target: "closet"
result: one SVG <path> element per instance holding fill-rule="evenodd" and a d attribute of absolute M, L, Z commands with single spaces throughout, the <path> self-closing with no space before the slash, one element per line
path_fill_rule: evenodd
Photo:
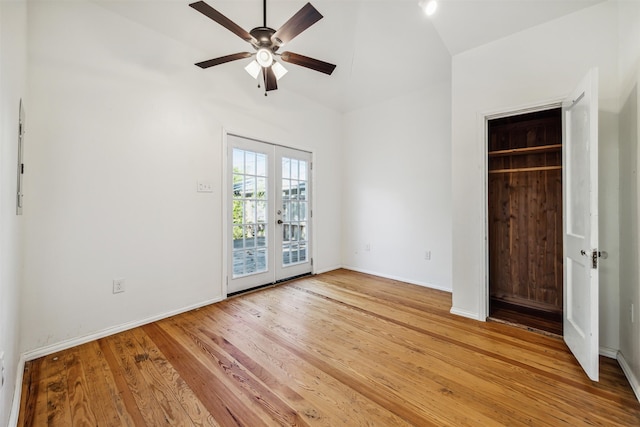
<path fill-rule="evenodd" d="M 490 318 L 526 326 L 535 329 L 562 335 L 563 285 L 563 271 L 562 164 L 562 131 L 561 108 L 490 120 L 488 128 L 488 227 Z"/>

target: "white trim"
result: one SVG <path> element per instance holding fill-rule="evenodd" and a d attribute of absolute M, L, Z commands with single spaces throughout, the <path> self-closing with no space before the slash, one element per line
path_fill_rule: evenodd
<path fill-rule="evenodd" d="M 344 268 L 346 269 L 346 267 L 344 267 L 341 265 L 337 265 L 335 266 L 329 267 L 317 270 L 313 272 L 314 275 L 326 273 L 332 271 L 333 271 Z M 315 265 L 314 268 L 315 270 Z"/>
<path fill-rule="evenodd" d="M 618 355 L 618 350 L 606 347 L 599 347 L 599 355 L 612 359 L 616 359 Z"/>
<path fill-rule="evenodd" d="M 221 230 L 222 242 L 222 275 L 221 279 L 222 287 L 222 294 L 225 298 L 228 294 L 228 277 L 229 273 L 228 262 L 229 251 L 227 245 L 228 234 L 227 227 L 229 223 L 229 218 L 227 217 L 229 213 L 229 204 L 228 200 L 229 196 L 228 189 L 229 184 L 228 175 L 229 152 L 228 139 L 229 132 L 223 127 L 222 130 L 222 154 L 221 158 L 222 164 L 221 169 L 222 177 L 221 181 L 222 185 L 222 190 L 220 193 L 222 198 L 221 202 L 222 212 Z"/>
<path fill-rule="evenodd" d="M 486 322 L 486 318 L 483 318 L 479 317 L 478 313 L 471 312 L 466 310 L 458 309 L 454 307 L 450 308 L 450 313 L 456 315 L 464 317 L 483 322 Z"/>
<path fill-rule="evenodd" d="M 452 292 L 451 288 L 448 288 L 431 284 L 425 282 L 417 281 L 393 275 L 389 275 L 377 272 L 350 266 L 343 266 L 342 268 L 366 274 L 368 274 L 380 277 L 403 282 L 433 289 L 443 291 L 450 293 Z"/>
<path fill-rule="evenodd" d="M 477 319 L 485 321 L 489 314 L 489 297 L 490 293 L 489 274 L 489 245 L 488 226 L 489 222 L 488 205 L 489 184 L 488 175 L 488 151 L 489 147 L 488 128 L 488 121 L 495 118 L 507 116 L 507 112 L 499 113 L 480 113 L 477 118 L 477 123 L 480 140 L 483 148 L 483 164 L 483 188 L 484 194 L 483 199 L 483 233 L 482 240 L 483 244 L 481 250 L 483 253 L 482 276 L 484 283 L 479 294 Z M 465 314 L 459 314 L 468 318 Z"/>
<path fill-rule="evenodd" d="M 484 321 L 489 314 L 489 275 L 488 207 L 488 149 L 489 145 L 488 134 L 488 121 L 501 118 L 548 110 L 561 107 L 564 96 L 559 98 L 528 104 L 521 105 L 508 108 L 502 108 L 478 113 L 477 120 L 477 131 L 478 141 L 483 150 L 483 178 L 484 182 L 483 213 L 483 243 L 481 249 L 484 261 L 482 275 L 484 279 L 484 284 L 479 293 L 479 312 L 470 317 L 479 320 Z"/>
<path fill-rule="evenodd" d="M 286 142 L 274 142 L 274 140 L 269 138 L 258 137 L 247 132 L 241 131 L 237 131 L 232 129 L 228 129 L 223 127 L 223 131 L 226 135 L 230 135 L 241 138 L 246 139 L 265 144 L 287 148 L 305 152 L 312 154 L 315 152 L 311 148 L 301 146 Z"/>
<path fill-rule="evenodd" d="M 639 402 L 640 400 L 640 383 L 629 365 L 626 361 L 622 353 L 617 351 L 617 356 L 616 358 L 632 388 L 635 394 Z"/>
<path fill-rule="evenodd" d="M 309 168 L 310 190 L 309 206 L 310 214 L 309 222 L 311 227 L 309 235 L 310 240 L 309 249 L 309 256 L 312 262 L 311 269 L 311 274 L 317 274 L 316 260 L 313 259 L 316 258 L 316 240 L 317 235 L 316 230 L 317 225 L 316 220 L 317 215 L 314 215 L 316 196 L 316 172 L 317 164 L 316 153 L 313 151 L 306 151 L 310 153 L 311 161 Z"/>
<path fill-rule="evenodd" d="M 29 361 L 80 345 L 112 335 L 163 319 L 199 308 L 224 300 L 224 296 L 209 300 L 167 312 L 142 319 L 107 328 L 87 335 L 66 340 L 47 346 L 28 351 L 23 354 L 25 361 Z"/>
<path fill-rule="evenodd" d="M 8 421 L 8 427 L 17 427 L 19 415 L 20 405 L 21 399 L 23 378 L 25 362 L 25 357 L 23 353 L 20 357 L 17 368 L 16 377 L 16 383 L 15 383 L 13 400 L 11 410 Z"/>

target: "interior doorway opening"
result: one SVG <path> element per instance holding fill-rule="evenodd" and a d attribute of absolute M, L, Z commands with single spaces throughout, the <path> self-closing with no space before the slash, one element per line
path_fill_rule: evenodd
<path fill-rule="evenodd" d="M 563 273 L 562 150 L 562 113 L 559 107 L 488 120 L 488 240 L 489 318 L 510 323 L 553 334 L 562 335 L 563 327 Z"/>

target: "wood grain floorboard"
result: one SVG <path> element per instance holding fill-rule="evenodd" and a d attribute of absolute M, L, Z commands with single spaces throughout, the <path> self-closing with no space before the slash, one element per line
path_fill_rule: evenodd
<path fill-rule="evenodd" d="M 640 405 L 616 361 L 602 357 L 600 362 L 601 382 L 589 381 L 562 340 L 498 323 L 478 322 L 450 314 L 451 294 L 346 270 L 337 270 L 236 297 L 28 362 L 23 379 L 19 426 L 247 426 L 617 426 L 640 426 Z"/>

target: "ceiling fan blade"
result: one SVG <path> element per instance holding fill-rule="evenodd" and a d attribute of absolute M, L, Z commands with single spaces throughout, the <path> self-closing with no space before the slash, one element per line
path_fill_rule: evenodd
<path fill-rule="evenodd" d="M 308 3 L 294 15 L 274 33 L 271 40 L 280 45 L 287 43 L 323 17 L 310 3 Z"/>
<path fill-rule="evenodd" d="M 194 64 L 203 69 L 229 62 L 250 57 L 254 54 L 247 52 L 240 52 L 242 53 L 237 53 L 204 61 Z"/>
<path fill-rule="evenodd" d="M 330 75 L 331 75 L 336 67 L 336 65 L 302 55 L 291 52 L 286 51 L 281 54 L 281 59 L 286 62 L 301 66 L 317 71 Z"/>
<path fill-rule="evenodd" d="M 273 90 L 277 90 L 277 80 L 273 71 L 271 67 L 263 67 L 263 75 L 265 87 L 266 92 Z"/>
<path fill-rule="evenodd" d="M 198 11 L 237 35 L 244 40 L 248 42 L 254 41 L 254 38 L 245 30 L 236 24 L 228 18 L 213 8 L 203 1 L 199 1 L 189 4 L 189 6 Z"/>

